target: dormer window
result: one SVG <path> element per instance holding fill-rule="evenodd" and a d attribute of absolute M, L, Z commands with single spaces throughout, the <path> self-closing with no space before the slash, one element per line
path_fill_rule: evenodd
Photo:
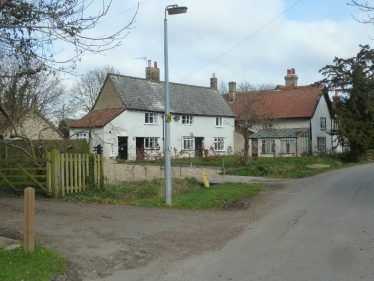
<path fill-rule="evenodd" d="M 154 113 L 145 113 L 145 124 L 156 124 L 157 122 L 157 115 Z"/>
<path fill-rule="evenodd" d="M 182 124 L 192 125 L 192 121 L 193 119 L 191 115 L 182 115 Z"/>

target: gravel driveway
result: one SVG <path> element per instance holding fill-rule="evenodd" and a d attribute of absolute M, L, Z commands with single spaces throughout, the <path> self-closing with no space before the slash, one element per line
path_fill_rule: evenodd
<path fill-rule="evenodd" d="M 250 226 L 249 224 L 266 214 L 274 207 L 285 201 L 294 191 L 279 185 L 270 188 L 256 198 L 251 200 L 248 209 L 237 211 L 194 211 L 167 209 L 154 209 L 126 206 L 119 206 L 41 199 L 37 200 L 36 213 L 36 220 L 37 240 L 50 248 L 58 250 L 67 260 L 69 264 L 69 272 L 59 280 L 103 280 L 120 271 L 128 272 L 130 277 L 135 272 L 141 272 L 141 268 L 150 264 L 163 263 L 222 248 L 227 242 L 235 238 Z M 21 198 L 0 198 L 0 235 L 12 238 L 21 238 L 21 232 L 23 211 Z M 128 279 L 124 276 L 124 280 L 135 280 Z"/>

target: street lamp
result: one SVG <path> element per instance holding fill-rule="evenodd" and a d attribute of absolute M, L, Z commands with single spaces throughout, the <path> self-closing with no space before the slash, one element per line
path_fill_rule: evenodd
<path fill-rule="evenodd" d="M 165 198 L 167 206 L 172 204 L 172 197 L 171 174 L 171 158 L 170 135 L 170 124 L 171 120 L 170 109 L 169 84 L 168 69 L 168 48 L 167 25 L 167 14 L 172 15 L 179 14 L 187 12 L 187 7 L 180 7 L 177 5 L 169 5 L 165 8 L 164 29 L 164 61 L 165 73 L 164 88 L 165 110 L 165 114 L 164 119 L 165 125 L 164 148 L 164 158 L 165 180 Z"/>

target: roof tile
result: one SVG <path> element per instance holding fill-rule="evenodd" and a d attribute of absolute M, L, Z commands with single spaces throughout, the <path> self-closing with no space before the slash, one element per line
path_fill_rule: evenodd
<path fill-rule="evenodd" d="M 92 111 L 80 119 L 72 122 L 69 127 L 72 128 L 78 128 L 99 127 L 103 127 L 111 121 L 125 110 L 124 108 L 117 108 L 117 109 L 95 110 Z"/>
<path fill-rule="evenodd" d="M 221 116 L 234 117 L 234 114 L 221 95 L 216 90 L 206 87 L 175 83 L 169 83 L 169 88 L 171 109 L 171 113 L 178 114 L 217 116 Z M 161 112 L 164 111 L 164 82 L 154 82 L 141 78 L 113 74 L 109 74 L 110 79 L 112 80 L 117 92 L 122 99 L 127 109 Z"/>
<path fill-rule="evenodd" d="M 240 92 L 236 94 L 235 102 L 230 103 L 230 107 L 238 117 L 243 116 L 245 118 L 249 118 L 248 108 L 250 108 L 256 116 L 265 116 L 270 119 L 301 118 L 309 118 L 313 116 L 316 107 L 320 98 L 323 94 L 323 86 L 319 85 L 310 85 L 312 86 L 283 87 L 279 89 L 262 91 Z M 225 99 L 228 100 L 228 94 L 225 94 Z"/>

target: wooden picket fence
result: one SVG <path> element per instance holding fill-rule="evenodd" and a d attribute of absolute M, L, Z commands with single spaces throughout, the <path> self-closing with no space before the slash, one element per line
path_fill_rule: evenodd
<path fill-rule="evenodd" d="M 47 180 L 46 184 L 48 193 L 53 195 L 56 197 L 71 193 L 84 191 L 89 187 L 94 187 L 99 188 L 103 187 L 103 159 L 101 155 L 70 153 L 61 153 L 57 150 L 52 150 L 46 154 L 47 162 L 46 168 Z"/>

